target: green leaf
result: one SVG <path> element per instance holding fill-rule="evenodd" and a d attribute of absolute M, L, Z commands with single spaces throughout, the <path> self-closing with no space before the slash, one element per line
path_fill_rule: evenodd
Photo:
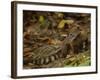
<path fill-rule="evenodd" d="M 59 24 L 58 23 L 58 28 L 60 28 L 60 29 L 64 28 L 65 23 L 66 21 L 65 20 L 61 20 Z"/>
<path fill-rule="evenodd" d="M 78 66 L 89 66 L 91 62 L 91 60 L 88 60 L 83 63 Z"/>
<path fill-rule="evenodd" d="M 65 24 L 71 24 L 75 21 L 73 20 L 63 20 L 65 19 L 61 20 L 59 24 L 58 25 L 59 30 L 60 29 L 64 28 Z"/>
<path fill-rule="evenodd" d="M 70 24 L 74 23 L 74 20 L 65 20 L 65 23 Z"/>
<path fill-rule="evenodd" d="M 44 22 L 44 17 L 43 16 L 39 16 L 39 22 Z"/>

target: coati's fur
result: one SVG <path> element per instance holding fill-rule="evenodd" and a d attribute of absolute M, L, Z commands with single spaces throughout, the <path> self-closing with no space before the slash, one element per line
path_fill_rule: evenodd
<path fill-rule="evenodd" d="M 77 54 L 83 51 L 88 49 L 90 45 L 89 42 L 90 44 L 89 37 L 86 31 L 83 30 L 85 29 L 81 30 L 83 29 L 80 30 L 77 26 L 76 28 L 72 30 L 64 40 L 61 46 L 58 50 L 58 51 L 55 52 L 55 54 L 45 57 L 34 60 L 33 63 L 37 65 L 47 64 L 54 61 L 55 60 L 59 59 L 60 58 L 66 58 L 67 56 L 67 54 L 72 54 L 70 53 Z"/>
<path fill-rule="evenodd" d="M 64 58 L 65 56 L 66 58 L 67 54 L 73 53 L 74 54 L 78 54 L 78 53 L 83 51 L 89 49 L 90 45 L 90 43 L 89 39 L 90 41 L 89 37 L 90 39 L 89 34 L 86 30 L 82 29 L 80 31 L 79 27 L 76 27 L 77 30 L 73 30 L 75 31 L 69 33 L 69 34 L 64 41 L 62 46 L 63 48 L 61 50 Z"/>

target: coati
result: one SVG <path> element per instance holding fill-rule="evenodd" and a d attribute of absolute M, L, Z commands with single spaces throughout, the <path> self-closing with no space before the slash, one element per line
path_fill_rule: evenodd
<path fill-rule="evenodd" d="M 90 43 L 89 39 L 90 41 L 89 37 L 90 39 L 89 34 L 86 30 L 82 29 L 78 28 L 80 27 L 74 27 L 76 28 L 72 29 L 72 31 L 71 31 L 63 42 L 62 48 L 61 51 L 63 55 L 64 58 L 65 56 L 66 58 L 67 54 L 73 53 L 74 54 L 78 54 L 78 53 L 83 51 L 89 49 Z"/>
<path fill-rule="evenodd" d="M 86 50 L 89 49 L 90 43 L 89 45 L 90 41 L 88 40 L 89 38 L 89 36 L 87 32 L 85 31 L 87 30 L 81 29 L 78 27 L 76 27 L 72 29 L 72 31 L 71 29 L 69 33 L 63 41 L 61 45 L 57 48 L 55 48 L 55 47 L 50 45 L 44 46 L 41 47 L 34 51 L 36 52 L 33 53 L 36 53 L 37 57 L 33 58 L 33 64 L 37 65 L 41 65 L 45 64 L 45 65 L 50 63 L 54 61 L 59 59 L 60 58 L 66 58 L 68 54 L 74 53 L 72 54 L 77 54 Z M 39 56 L 38 54 L 39 52 Z"/>

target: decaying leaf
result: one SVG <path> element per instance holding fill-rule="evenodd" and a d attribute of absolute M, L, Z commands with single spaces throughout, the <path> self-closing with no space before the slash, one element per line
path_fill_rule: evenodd
<path fill-rule="evenodd" d="M 64 16 L 64 14 L 62 13 L 55 13 L 57 14 L 59 18 L 63 18 Z"/>
<path fill-rule="evenodd" d="M 58 28 L 62 29 L 63 27 L 64 29 L 65 24 L 70 24 L 74 23 L 74 20 L 61 20 L 59 24 L 58 23 Z"/>
<path fill-rule="evenodd" d="M 32 51 L 32 49 L 30 48 L 24 48 L 24 53 Z"/>

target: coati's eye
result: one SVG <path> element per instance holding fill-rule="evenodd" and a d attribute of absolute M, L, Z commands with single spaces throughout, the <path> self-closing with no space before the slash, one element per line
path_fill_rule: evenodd
<path fill-rule="evenodd" d="M 72 35 L 70 32 L 70 37 Z"/>
<path fill-rule="evenodd" d="M 70 37 L 74 37 L 74 34 L 70 33 L 69 35 Z"/>

